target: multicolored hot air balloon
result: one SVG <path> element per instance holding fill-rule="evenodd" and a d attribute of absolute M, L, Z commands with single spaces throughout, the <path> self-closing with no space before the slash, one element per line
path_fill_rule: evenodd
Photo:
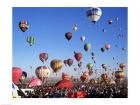
<path fill-rule="evenodd" d="M 124 78 L 125 74 L 123 71 L 116 71 L 115 74 L 116 79 L 121 80 Z"/>
<path fill-rule="evenodd" d="M 105 73 L 106 74 L 102 74 L 101 77 L 103 81 L 107 81 L 109 78 L 107 74 Z"/>
<path fill-rule="evenodd" d="M 22 75 L 22 69 L 18 67 L 13 67 L 12 70 L 12 80 L 15 85 L 19 80 Z"/>
<path fill-rule="evenodd" d="M 27 73 L 24 71 L 23 71 L 21 76 L 19 80 L 22 84 L 23 82 L 26 78 L 27 77 Z"/>
<path fill-rule="evenodd" d="M 35 72 L 37 77 L 43 82 L 47 79 L 50 74 L 50 68 L 46 66 L 40 66 L 38 67 L 37 67 Z"/>
<path fill-rule="evenodd" d="M 82 58 L 82 53 L 78 52 L 74 52 L 74 56 L 77 61 L 80 62 Z"/>
<path fill-rule="evenodd" d="M 65 32 L 65 36 L 68 41 L 72 38 L 72 33 L 71 32 L 67 32 L 66 34 Z"/>
<path fill-rule="evenodd" d="M 71 58 L 67 59 L 67 63 L 70 67 L 73 63 L 73 59 L 69 59 Z"/>
<path fill-rule="evenodd" d="M 58 59 L 55 59 L 51 61 L 50 65 L 54 72 L 58 72 L 60 69 L 61 71 L 61 69 L 63 65 L 62 61 Z"/>
<path fill-rule="evenodd" d="M 23 33 L 24 32 L 29 28 L 29 25 L 27 21 L 25 20 L 23 20 L 19 22 L 19 27 Z"/>
<path fill-rule="evenodd" d="M 107 70 L 107 65 L 105 64 L 103 64 L 101 65 L 103 69 Z"/>
<path fill-rule="evenodd" d="M 91 44 L 87 43 L 84 45 L 84 50 L 87 51 L 89 51 L 90 47 L 91 49 Z"/>
<path fill-rule="evenodd" d="M 66 73 L 62 73 L 62 80 L 70 80 L 70 75 Z"/>
<path fill-rule="evenodd" d="M 28 38 L 27 36 L 27 41 L 31 47 L 35 42 L 35 38 L 33 36 L 29 36 Z"/>
<path fill-rule="evenodd" d="M 123 63 L 122 62 L 119 66 L 122 71 L 126 69 L 126 65 Z"/>
<path fill-rule="evenodd" d="M 39 54 L 39 58 L 44 64 L 45 60 L 46 62 L 48 58 L 48 54 L 46 53 L 41 53 Z"/>
<path fill-rule="evenodd" d="M 91 22 L 96 23 L 100 18 L 102 14 L 102 10 L 99 8 L 92 7 L 94 8 L 90 8 L 87 12 L 86 14 L 88 18 L 89 18 Z"/>

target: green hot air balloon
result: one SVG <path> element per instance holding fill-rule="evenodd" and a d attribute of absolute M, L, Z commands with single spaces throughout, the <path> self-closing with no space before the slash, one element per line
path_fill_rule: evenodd
<path fill-rule="evenodd" d="M 92 63 L 88 63 L 87 66 L 88 70 L 93 70 L 93 64 Z"/>
<path fill-rule="evenodd" d="M 91 48 L 91 44 L 87 43 L 84 45 L 84 50 L 87 51 Z"/>
<path fill-rule="evenodd" d="M 29 36 L 28 38 L 27 36 L 27 41 L 31 47 L 35 42 L 35 38 L 33 36 Z"/>

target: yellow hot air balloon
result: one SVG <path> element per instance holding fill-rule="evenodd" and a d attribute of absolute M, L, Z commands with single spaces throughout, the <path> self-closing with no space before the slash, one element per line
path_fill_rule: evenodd
<path fill-rule="evenodd" d="M 50 65 L 54 72 L 56 72 L 60 71 L 63 65 L 63 62 L 61 60 L 55 59 L 51 61 Z"/>

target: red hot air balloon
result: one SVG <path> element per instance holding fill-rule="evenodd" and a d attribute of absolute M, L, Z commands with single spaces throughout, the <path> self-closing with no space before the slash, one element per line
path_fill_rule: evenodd
<path fill-rule="evenodd" d="M 42 81 L 41 80 L 37 78 L 32 78 L 34 79 L 31 79 L 28 85 L 28 87 L 30 87 L 41 86 L 42 85 Z"/>
<path fill-rule="evenodd" d="M 22 70 L 18 67 L 13 67 L 12 70 L 12 79 L 13 83 L 15 83 L 16 84 L 19 80 L 22 74 Z"/>
<path fill-rule="evenodd" d="M 72 89 L 74 86 L 73 82 L 70 80 L 62 80 L 58 82 L 57 82 L 55 86 L 58 88 L 63 89 L 65 88 Z"/>
<path fill-rule="evenodd" d="M 111 47 L 111 45 L 109 44 L 105 44 L 105 47 L 108 51 Z"/>
<path fill-rule="evenodd" d="M 77 61 L 80 62 L 82 58 L 82 53 L 80 53 L 74 52 L 74 56 Z"/>
<path fill-rule="evenodd" d="M 73 60 L 71 59 L 67 59 L 67 63 L 70 67 L 73 63 Z"/>
<path fill-rule="evenodd" d="M 48 58 L 48 54 L 46 53 L 40 53 L 39 56 L 40 60 L 44 63 Z"/>
<path fill-rule="evenodd" d="M 68 41 L 72 38 L 72 33 L 71 32 L 67 32 L 66 34 L 65 32 L 65 36 Z"/>

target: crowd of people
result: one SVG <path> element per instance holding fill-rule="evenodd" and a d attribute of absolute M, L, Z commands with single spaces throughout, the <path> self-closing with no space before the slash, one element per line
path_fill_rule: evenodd
<path fill-rule="evenodd" d="M 21 97 L 22 98 L 127 98 L 128 96 L 128 90 L 126 81 L 124 81 L 124 82 L 112 84 L 110 84 L 103 82 L 91 84 L 89 83 L 76 83 L 74 84 L 74 88 L 70 89 L 66 88 L 60 89 L 62 88 L 58 88 L 53 84 L 47 84 L 47 86 L 38 86 L 34 87 L 32 92 L 31 91 L 26 94 L 27 95 L 23 94 L 20 94 L 20 91 L 19 94 Z"/>

